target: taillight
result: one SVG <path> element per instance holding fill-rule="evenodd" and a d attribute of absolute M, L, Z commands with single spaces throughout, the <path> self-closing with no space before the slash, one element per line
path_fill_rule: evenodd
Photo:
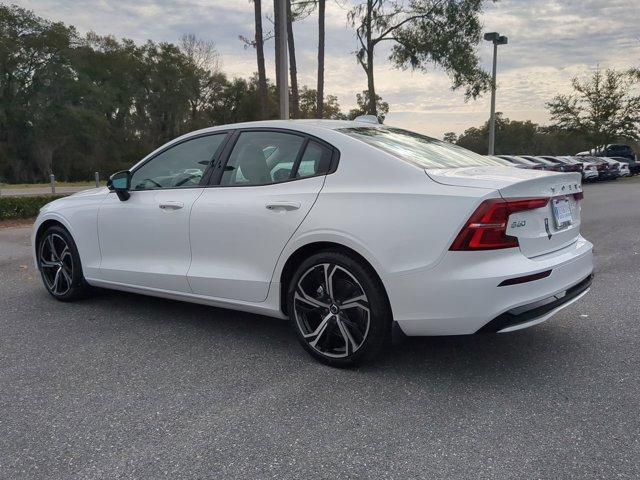
<path fill-rule="evenodd" d="M 490 250 L 519 247 L 518 238 L 506 235 L 508 220 L 510 215 L 518 212 L 538 209 L 548 205 L 549 198 L 528 198 L 526 199 L 491 199 L 483 201 L 471 216 L 450 247 L 451 251 Z"/>
<path fill-rule="evenodd" d="M 574 193 L 573 196 L 576 202 L 577 201 L 581 201 L 584 197 L 584 193 L 582 192 L 576 192 L 578 193 Z"/>

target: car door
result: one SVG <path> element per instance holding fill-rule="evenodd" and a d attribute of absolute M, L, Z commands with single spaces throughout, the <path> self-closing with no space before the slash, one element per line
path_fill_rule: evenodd
<path fill-rule="evenodd" d="M 189 215 L 194 202 L 202 194 L 204 180 L 223 145 L 227 133 L 194 137 L 170 146 L 132 171 L 130 198 L 121 202 L 115 193 L 110 193 L 100 207 L 98 213 L 98 237 L 101 251 L 100 278 L 105 281 L 142 287 L 181 292 L 191 292 L 186 276 L 191 259 L 189 240 Z"/>
<path fill-rule="evenodd" d="M 265 130 L 238 131 L 229 146 L 228 160 L 221 162 L 215 185 L 205 189 L 194 205 L 191 218 L 192 261 L 188 276 L 193 293 L 214 297 L 250 302 L 260 302 L 266 299 L 275 265 L 285 245 L 313 206 L 323 185 L 325 176 L 337 158 L 335 150 L 322 142 L 293 132 Z"/>

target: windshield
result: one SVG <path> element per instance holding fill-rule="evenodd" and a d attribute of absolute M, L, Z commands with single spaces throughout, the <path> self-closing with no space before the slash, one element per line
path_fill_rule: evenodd
<path fill-rule="evenodd" d="M 475 153 L 460 147 L 419 134 L 401 129 L 386 127 L 351 127 L 337 130 L 395 156 L 400 159 L 408 161 L 422 168 L 431 169 L 476 166 L 505 166 L 498 161 Z"/>

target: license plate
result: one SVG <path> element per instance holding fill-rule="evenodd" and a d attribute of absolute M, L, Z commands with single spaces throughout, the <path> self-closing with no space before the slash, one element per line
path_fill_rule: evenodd
<path fill-rule="evenodd" d="M 559 229 L 565 228 L 572 224 L 573 221 L 571 207 L 569 200 L 565 198 L 552 199 L 552 206 L 556 227 Z"/>

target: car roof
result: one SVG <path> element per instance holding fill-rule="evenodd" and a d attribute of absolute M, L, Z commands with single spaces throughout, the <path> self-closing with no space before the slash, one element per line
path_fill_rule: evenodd
<path fill-rule="evenodd" d="M 525 165 L 536 165 L 536 163 L 527 159 L 514 155 L 498 155 L 498 156 L 503 158 L 510 159 L 520 164 Z"/>
<path fill-rule="evenodd" d="M 520 157 L 539 163 L 549 165 L 555 165 L 554 162 L 548 160 L 539 156 L 533 155 L 520 155 Z"/>
<path fill-rule="evenodd" d="M 190 132 L 189 134 L 205 133 L 210 131 L 225 130 L 244 128 L 285 128 L 304 131 L 308 128 L 318 128 L 330 130 L 335 130 L 343 128 L 366 127 L 373 128 L 385 126 L 364 121 L 346 120 L 305 119 L 297 119 L 295 120 L 269 120 L 245 122 L 215 126 L 202 129 L 194 132 Z"/>
<path fill-rule="evenodd" d="M 162 150 L 178 143 L 200 135 L 205 135 L 211 133 L 221 132 L 239 129 L 261 128 L 282 129 L 286 129 L 309 135 L 315 135 L 319 138 L 327 140 L 323 134 L 343 128 L 383 128 L 387 126 L 376 124 L 369 121 L 345 120 L 303 119 L 297 119 L 295 120 L 267 120 L 218 125 L 189 132 L 171 140 L 149 153 L 132 167 L 132 169 L 143 163 L 155 155 Z M 345 141 L 351 140 L 355 142 L 358 140 L 352 139 L 346 135 L 338 134 L 344 137 Z"/>

